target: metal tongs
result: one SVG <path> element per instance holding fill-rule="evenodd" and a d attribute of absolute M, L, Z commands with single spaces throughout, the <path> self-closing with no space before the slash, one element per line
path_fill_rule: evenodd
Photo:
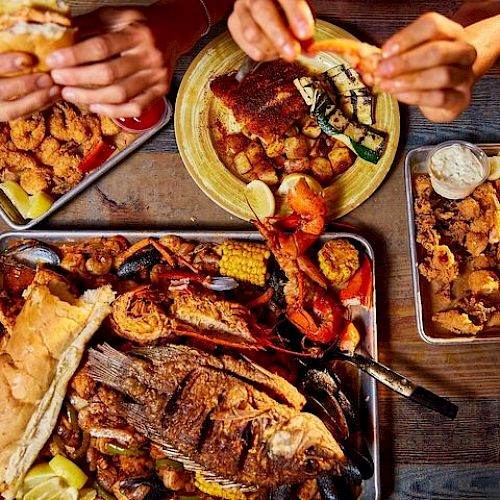
<path fill-rule="evenodd" d="M 240 82 L 249 74 L 256 70 L 261 64 L 261 62 L 253 60 L 249 56 L 245 56 L 245 57 L 236 74 L 235 79 Z"/>
<path fill-rule="evenodd" d="M 324 359 L 329 365 L 335 359 L 349 362 L 378 381 L 394 391 L 409 399 L 443 415 L 451 419 L 456 417 L 458 410 L 458 406 L 446 399 L 416 384 L 407 378 L 369 357 L 357 353 L 349 354 L 344 352 L 337 348 L 335 348 L 325 353 Z"/>

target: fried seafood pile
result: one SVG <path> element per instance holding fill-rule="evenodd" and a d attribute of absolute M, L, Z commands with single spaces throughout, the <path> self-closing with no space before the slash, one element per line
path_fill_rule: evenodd
<path fill-rule="evenodd" d="M 452 333 L 473 335 L 488 329 L 500 326 L 500 280 L 499 276 L 500 250 L 500 214 L 499 193 L 500 183 L 496 181 L 483 183 L 469 196 L 462 200 L 454 201 L 443 198 L 433 191 L 429 177 L 425 175 L 418 175 L 414 177 L 415 200 L 414 205 L 417 234 L 417 241 L 421 246 L 422 261 L 419 267 L 420 274 L 431 283 L 435 307 L 433 321 Z"/>
<path fill-rule="evenodd" d="M 41 464 L 60 454 L 78 464 L 90 478 L 86 486 L 97 490 L 97 498 L 106 499 L 111 495 L 118 499 L 177 498 L 194 495 L 198 498 L 259 499 L 280 498 L 308 500 L 330 498 L 334 487 L 343 490 L 348 498 L 357 497 L 362 479 L 370 475 L 360 472 L 347 451 L 356 416 L 335 375 L 298 362 L 298 358 L 276 346 L 272 352 L 274 333 L 279 324 L 280 336 L 290 337 L 287 347 L 300 346 L 302 334 L 318 340 L 320 335 L 341 335 L 341 331 L 326 330 L 347 321 L 337 297 L 330 302 L 289 254 L 284 275 L 277 267 L 287 249 L 307 247 L 308 257 L 301 253 L 295 257 L 314 274 L 320 248 L 324 257 L 347 250 L 347 260 L 334 269 L 344 277 L 353 274 L 344 291 L 361 269 L 353 260 L 364 256 L 346 240 L 336 240 L 334 245 L 310 247 L 315 238 L 302 242 L 296 233 L 287 245 L 285 234 L 278 233 L 279 247 L 267 247 L 261 243 L 228 241 L 218 244 L 189 241 L 173 235 L 142 240 L 132 245 L 121 236 L 46 244 L 28 240 L 6 250 L 0 260 L 3 283 L 0 317 L 6 339 L 26 301 L 23 293 L 37 275 L 32 266 L 41 265 L 58 287 L 76 294 L 80 290 L 109 284 L 117 295 L 107 319 L 95 337 L 79 370 L 72 378 L 57 425 L 39 458 Z M 311 297 L 287 289 L 285 279 L 299 282 Z M 245 259 L 252 263 L 245 274 L 238 270 L 238 263 Z M 307 324 L 293 318 L 299 307 Z M 270 225 L 264 229 L 268 235 L 275 229 Z M 335 321 L 329 316 L 332 303 Z"/>
<path fill-rule="evenodd" d="M 105 147 L 122 149 L 132 141 L 132 136 L 125 133 L 109 119 L 88 113 L 67 102 L 60 101 L 49 109 L 35 114 L 27 118 L 0 125 L 0 182 L 11 181 L 18 182 L 24 190 L 31 195 L 44 192 L 56 198 L 64 194 L 77 185 L 86 174 L 101 165 L 95 163 Z"/>
<path fill-rule="evenodd" d="M 219 119 L 211 126 L 216 148 L 224 164 L 235 174 L 247 182 L 258 178 L 270 186 L 276 186 L 285 175 L 293 173 L 307 173 L 313 176 L 324 186 L 329 185 L 334 177 L 344 172 L 354 163 L 356 156 L 344 143 L 329 136 L 321 129 L 316 118 L 309 113 L 309 109 L 294 84 L 294 80 L 309 74 L 306 68 L 296 63 L 287 63 L 281 60 L 263 64 L 239 83 L 234 79 L 234 74 L 222 75 L 211 81 L 211 89 L 215 96 L 232 112 L 242 131 L 234 132 L 223 119 Z"/>

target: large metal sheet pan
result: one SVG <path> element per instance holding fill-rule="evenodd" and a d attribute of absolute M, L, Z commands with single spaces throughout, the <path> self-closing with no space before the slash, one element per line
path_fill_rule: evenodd
<path fill-rule="evenodd" d="M 340 375 L 348 376 L 349 396 L 355 400 L 359 415 L 362 438 L 373 459 L 374 465 L 374 474 L 372 478 L 363 482 L 363 488 L 358 500 L 380 500 L 380 471 L 378 405 L 377 385 L 374 379 L 353 367 L 346 364 L 345 368 Z M 0 235 L 0 253 L 14 242 L 27 239 L 35 239 L 47 242 L 76 241 L 80 239 L 95 237 L 108 237 L 118 235 L 122 235 L 132 243 L 148 237 L 158 238 L 170 234 L 178 235 L 184 238 L 204 242 L 221 242 L 227 239 L 262 241 L 262 237 L 257 232 L 245 231 L 129 231 L 111 230 L 101 231 L 77 230 L 75 231 L 38 231 L 8 232 Z M 373 306 L 368 310 L 360 306 L 351 307 L 353 319 L 364 326 L 364 335 L 362 342 L 361 349 L 377 361 L 378 356 L 376 314 L 376 293 L 375 274 L 373 274 Z M 342 238 L 348 240 L 360 250 L 364 252 L 371 258 L 375 268 L 375 255 L 372 247 L 366 239 L 356 234 L 340 232 L 332 232 L 323 234 L 319 241 L 324 242 L 329 240 Z"/>
<path fill-rule="evenodd" d="M 416 313 L 417 328 L 420 336 L 427 343 L 439 345 L 461 344 L 500 343 L 500 330 L 490 331 L 473 336 L 467 335 L 459 335 L 442 331 L 435 326 L 431 319 L 432 315 L 429 284 L 420 274 L 418 269 L 420 255 L 416 237 L 416 232 L 414 208 L 414 192 L 412 178 L 418 174 L 427 174 L 427 166 L 426 162 L 428 153 L 435 146 L 424 146 L 409 151 L 406 156 L 405 163 L 405 179 L 409 237 L 414 296 Z M 500 153 L 500 144 L 478 144 L 489 156 Z"/>
<path fill-rule="evenodd" d="M 16 230 L 25 230 L 33 227 L 51 215 L 113 168 L 141 146 L 164 127 L 171 120 L 173 111 L 171 104 L 165 99 L 167 106 L 164 114 L 161 120 L 151 129 L 141 134 L 137 134 L 135 140 L 124 149 L 115 154 L 93 172 L 85 177 L 82 181 L 69 191 L 55 201 L 51 208 L 41 216 L 32 220 L 25 220 L 7 197 L 0 189 L 0 215 L 5 222 L 12 228 Z"/>

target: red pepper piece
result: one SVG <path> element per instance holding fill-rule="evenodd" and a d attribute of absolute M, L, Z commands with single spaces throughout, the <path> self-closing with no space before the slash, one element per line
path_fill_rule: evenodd
<path fill-rule="evenodd" d="M 352 322 L 349 321 L 343 331 L 340 337 L 339 344 L 339 348 L 344 352 L 348 353 L 352 355 L 360 341 L 360 336 L 359 332 Z"/>
<path fill-rule="evenodd" d="M 88 173 L 94 170 L 99 167 L 112 155 L 115 150 L 115 146 L 109 144 L 101 140 L 92 148 L 88 154 L 80 163 L 78 167 L 80 171 L 84 173 Z"/>
<path fill-rule="evenodd" d="M 347 287 L 339 292 L 339 297 L 341 301 L 359 300 L 362 305 L 366 307 L 370 307 L 372 302 L 372 268 L 370 259 L 366 256 L 364 256 L 360 267 L 348 282 Z"/>

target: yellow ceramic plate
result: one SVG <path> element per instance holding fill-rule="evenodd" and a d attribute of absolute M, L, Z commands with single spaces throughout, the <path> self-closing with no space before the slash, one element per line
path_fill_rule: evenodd
<path fill-rule="evenodd" d="M 202 191 L 217 204 L 234 215 L 246 220 L 255 218 L 249 207 L 245 197 L 245 183 L 229 171 L 219 158 L 213 144 L 210 126 L 215 115 L 221 115 L 221 106 L 208 85 L 215 76 L 229 72 L 238 68 L 244 58 L 244 54 L 233 41 L 228 32 L 224 33 L 207 45 L 198 55 L 187 70 L 179 90 L 175 114 L 175 131 L 180 154 L 188 171 Z M 376 165 L 358 158 L 349 170 L 334 179 L 333 183 L 325 189 L 329 219 L 338 218 L 348 213 L 371 196 L 381 183 L 391 167 L 398 145 L 400 130 L 400 119 L 397 101 L 388 94 L 383 93 L 378 95 L 377 99 L 375 128 L 389 133 L 389 139 L 385 153 Z M 319 72 L 346 61 L 334 54 L 320 53 L 316 58 L 310 59 L 303 58 L 300 62 Z M 355 39 L 351 34 L 325 21 L 317 21 L 316 36 L 318 40 L 341 37 Z"/>

